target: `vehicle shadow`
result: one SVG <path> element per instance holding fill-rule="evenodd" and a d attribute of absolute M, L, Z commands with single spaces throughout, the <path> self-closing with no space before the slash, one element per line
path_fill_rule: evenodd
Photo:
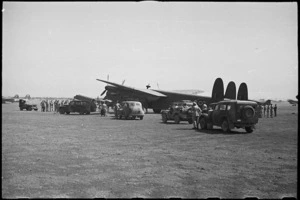
<path fill-rule="evenodd" d="M 171 122 L 165 122 L 167 123 L 161 122 L 159 123 L 161 124 L 172 125 L 177 124 L 173 121 L 169 121 Z M 184 123 L 186 122 L 182 122 L 176 125 L 190 125 L 188 122 Z M 185 130 L 189 130 L 188 127 L 187 129 L 183 129 Z"/>
<path fill-rule="evenodd" d="M 220 134 L 229 135 L 244 134 L 250 134 L 243 129 L 240 129 L 239 131 L 236 129 L 234 129 L 229 132 L 222 132 L 224 131 L 220 128 L 216 128 L 212 129 L 197 129 L 194 131 L 203 133 L 208 134 Z"/>
<path fill-rule="evenodd" d="M 53 113 L 55 114 L 63 116 L 86 116 L 95 115 L 99 115 L 100 117 L 100 113 L 94 112 L 89 114 L 85 114 L 73 113 L 67 114 Z"/>
<path fill-rule="evenodd" d="M 219 134 L 228 135 L 245 134 L 251 134 L 247 132 L 243 129 L 239 129 L 241 130 L 234 129 L 229 132 L 222 132 L 224 131 L 220 128 L 208 129 L 193 129 L 192 125 L 190 128 L 177 128 L 174 130 L 194 130 L 196 132 L 208 134 Z"/>

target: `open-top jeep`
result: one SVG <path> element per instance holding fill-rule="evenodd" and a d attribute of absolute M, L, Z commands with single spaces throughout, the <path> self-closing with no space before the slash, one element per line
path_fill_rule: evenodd
<path fill-rule="evenodd" d="M 212 103 L 209 107 L 213 108 L 209 110 L 208 113 L 203 113 L 199 118 L 198 124 L 201 129 L 212 129 L 213 125 L 220 126 L 224 132 L 230 132 L 234 128 L 244 128 L 249 133 L 253 132 L 256 123 L 258 123 L 259 107 L 257 103 L 253 101 L 237 100 L 225 100 L 216 103 Z"/>
<path fill-rule="evenodd" d="M 77 112 L 81 114 L 90 114 L 90 112 L 95 112 L 96 110 L 96 106 L 93 102 L 85 101 L 76 100 L 72 100 L 69 104 L 65 104 L 65 105 L 59 107 L 59 113 L 62 114 L 70 114 L 70 112 Z"/>
<path fill-rule="evenodd" d="M 193 122 L 192 117 L 192 113 L 191 109 L 192 105 L 192 101 L 186 100 L 182 100 L 184 101 L 174 102 L 173 102 L 169 108 L 170 109 L 162 110 L 161 113 L 162 117 L 162 121 L 166 124 L 168 120 L 174 120 L 176 124 L 180 123 L 180 121 L 187 121 L 191 124 Z"/>
<path fill-rule="evenodd" d="M 26 103 L 26 100 L 22 99 L 20 99 L 19 102 L 19 107 L 21 111 L 24 109 L 26 109 L 28 111 L 34 110 L 37 111 L 38 109 L 36 104 L 32 104 Z"/>

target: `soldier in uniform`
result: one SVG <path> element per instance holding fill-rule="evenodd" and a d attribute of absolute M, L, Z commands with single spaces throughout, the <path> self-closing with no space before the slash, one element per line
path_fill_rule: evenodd
<path fill-rule="evenodd" d="M 192 109 L 191 107 L 193 113 L 192 117 L 193 121 L 193 129 L 198 129 L 198 122 L 199 116 L 200 116 L 202 111 L 201 110 L 197 104 L 198 103 L 194 102 L 193 103 Z"/>
<path fill-rule="evenodd" d="M 274 117 L 278 116 L 277 115 L 277 105 L 275 103 L 274 110 Z"/>
<path fill-rule="evenodd" d="M 50 112 L 53 111 L 53 100 L 50 100 Z"/>
<path fill-rule="evenodd" d="M 267 111 L 267 118 L 269 118 L 269 105 L 268 104 L 266 109 Z"/>
<path fill-rule="evenodd" d="M 266 115 L 266 106 L 264 104 L 263 106 L 264 118 Z"/>
<path fill-rule="evenodd" d="M 270 108 L 270 117 L 273 118 L 273 107 L 271 103 Z"/>
<path fill-rule="evenodd" d="M 114 107 L 115 116 L 117 119 L 117 112 L 120 107 L 120 105 L 118 101 L 117 102 Z"/>
<path fill-rule="evenodd" d="M 45 112 L 45 100 L 42 100 L 40 104 L 41 106 L 41 112 Z"/>
<path fill-rule="evenodd" d="M 107 104 L 106 106 L 105 101 L 102 105 L 101 112 L 101 116 L 106 116 L 107 110 Z"/>

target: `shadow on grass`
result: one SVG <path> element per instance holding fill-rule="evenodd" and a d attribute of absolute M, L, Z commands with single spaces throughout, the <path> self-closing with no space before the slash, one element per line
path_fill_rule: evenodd
<path fill-rule="evenodd" d="M 211 129 L 193 129 L 192 125 L 190 128 L 178 128 L 175 130 L 192 130 L 196 132 L 208 134 L 219 134 L 228 135 L 245 134 L 251 134 L 247 132 L 243 129 L 239 129 L 241 130 L 239 131 L 236 129 L 234 129 L 229 132 L 223 132 L 223 130 L 219 128 Z"/>
<path fill-rule="evenodd" d="M 172 125 L 176 124 L 177 125 L 192 125 L 187 122 L 183 121 L 178 124 L 177 124 L 173 121 L 169 121 L 165 123 L 161 121 L 160 124 Z M 189 129 L 184 129 L 187 130 Z"/>

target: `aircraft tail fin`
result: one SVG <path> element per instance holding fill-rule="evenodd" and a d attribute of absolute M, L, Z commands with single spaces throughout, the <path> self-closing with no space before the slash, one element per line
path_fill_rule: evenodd
<path fill-rule="evenodd" d="M 227 86 L 227 88 L 225 94 L 225 98 L 230 99 L 234 99 L 235 101 L 236 97 L 236 86 L 234 82 L 232 80 Z"/>
<path fill-rule="evenodd" d="M 217 78 L 214 83 L 212 93 L 212 99 L 214 102 L 219 101 L 224 99 L 224 87 L 223 80 L 221 78 Z"/>
<path fill-rule="evenodd" d="M 248 91 L 246 83 L 241 83 L 239 87 L 237 98 L 239 100 L 248 100 Z"/>

